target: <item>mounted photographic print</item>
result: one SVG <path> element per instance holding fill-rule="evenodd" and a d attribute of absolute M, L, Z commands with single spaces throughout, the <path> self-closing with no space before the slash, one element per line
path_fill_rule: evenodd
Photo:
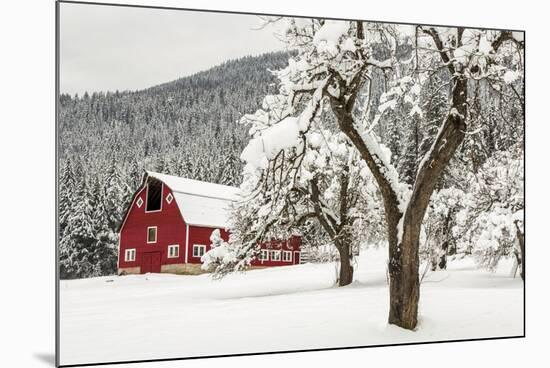
<path fill-rule="evenodd" d="M 57 280 L 57 364 L 64 366 L 364 347 L 387 345 L 524 337 L 525 246 L 524 241 L 524 32 L 514 30 L 271 15 L 124 5 L 103 5 L 61 1 L 57 3 Z"/>

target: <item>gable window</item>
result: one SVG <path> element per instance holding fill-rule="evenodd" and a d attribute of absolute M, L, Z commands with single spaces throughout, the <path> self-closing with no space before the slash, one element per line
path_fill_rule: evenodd
<path fill-rule="evenodd" d="M 142 198 L 140 197 L 139 197 L 136 203 L 139 209 L 140 208 L 141 208 L 144 202 Z"/>
<path fill-rule="evenodd" d="M 265 249 L 261 249 L 261 252 L 259 258 L 261 261 L 268 260 L 268 251 Z"/>
<path fill-rule="evenodd" d="M 135 261 L 136 251 L 136 249 L 126 249 L 125 252 L 125 260 L 126 262 L 130 262 Z"/>
<path fill-rule="evenodd" d="M 288 251 L 283 251 L 283 261 L 286 262 L 291 262 L 292 260 L 292 252 Z"/>
<path fill-rule="evenodd" d="M 162 182 L 155 180 L 150 180 L 147 186 L 146 210 L 146 212 L 151 212 L 160 211 L 162 208 Z"/>
<path fill-rule="evenodd" d="M 279 250 L 273 250 L 269 253 L 271 253 L 271 260 L 274 261 L 280 261 L 281 257 L 281 251 Z"/>
<path fill-rule="evenodd" d="M 206 245 L 196 244 L 194 244 L 193 247 L 193 256 L 196 257 L 201 257 L 205 254 L 206 250 Z"/>
<path fill-rule="evenodd" d="M 157 241 L 157 226 L 152 226 L 147 228 L 147 243 L 156 243 Z"/>
<path fill-rule="evenodd" d="M 168 248 L 168 258 L 175 258 L 179 257 L 179 245 L 169 245 Z"/>

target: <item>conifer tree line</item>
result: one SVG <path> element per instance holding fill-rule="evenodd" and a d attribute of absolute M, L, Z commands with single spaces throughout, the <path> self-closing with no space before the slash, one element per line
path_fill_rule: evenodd
<path fill-rule="evenodd" d="M 118 231 L 124 212 L 141 181 L 144 169 L 203 181 L 235 186 L 240 185 L 242 166 L 239 156 L 248 139 L 245 127 L 237 123 L 239 117 L 260 107 L 263 96 L 275 90 L 275 79 L 269 70 L 281 68 L 288 59 L 288 53 L 279 52 L 229 61 L 200 73 L 140 91 L 85 93 L 81 96 L 60 95 L 59 119 L 59 257 L 61 278 L 77 278 L 116 274 Z"/>

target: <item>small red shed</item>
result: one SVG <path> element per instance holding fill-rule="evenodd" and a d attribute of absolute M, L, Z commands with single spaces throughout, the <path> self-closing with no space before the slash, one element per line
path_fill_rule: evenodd
<path fill-rule="evenodd" d="M 229 231 L 230 204 L 237 196 L 238 188 L 147 171 L 144 176 L 142 184 L 135 194 L 122 222 L 119 235 L 118 270 L 119 274 L 140 274 L 152 272 L 195 274 L 201 273 L 201 256 L 210 250 L 210 236 L 214 230 L 219 229 L 222 238 L 228 241 Z M 276 241 L 263 245 L 260 257 L 252 262 L 252 266 L 261 267 L 290 265 L 300 263 L 300 237 L 293 237 L 286 241 Z"/>

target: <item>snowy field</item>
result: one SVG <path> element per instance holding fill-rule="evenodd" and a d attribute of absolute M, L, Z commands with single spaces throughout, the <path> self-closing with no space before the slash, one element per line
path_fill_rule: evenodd
<path fill-rule="evenodd" d="M 194 276 L 181 276 L 162 274 L 96 278 L 61 282 L 60 291 L 61 364 L 169 358 L 304 349 L 491 337 L 523 335 L 523 285 L 521 279 L 509 277 L 511 263 L 502 264 L 495 273 L 475 269 L 471 260 L 452 261 L 448 270 L 429 273 L 422 284 L 419 327 L 413 332 L 387 325 L 388 293 L 385 276 L 386 250 L 370 250 L 359 256 L 354 284 L 342 288 L 334 287 L 335 264 L 310 264 L 252 271 L 231 276 L 221 281 L 212 280 L 208 275 Z"/>

